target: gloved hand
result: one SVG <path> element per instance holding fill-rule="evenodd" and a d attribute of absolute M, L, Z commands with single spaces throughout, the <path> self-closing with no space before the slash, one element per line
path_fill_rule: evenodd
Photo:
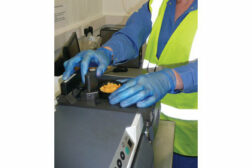
<path fill-rule="evenodd" d="M 105 71 L 108 66 L 111 62 L 112 56 L 112 51 L 107 50 L 109 49 L 102 48 L 100 48 L 96 50 L 89 50 L 83 51 L 79 53 L 74 57 L 65 62 L 64 63 L 65 71 L 63 74 L 63 80 L 67 80 L 75 71 L 74 68 L 76 67 L 80 67 L 81 69 L 81 75 L 83 83 L 85 83 L 85 76 L 88 70 L 89 66 L 98 66 L 96 71 L 96 75 L 99 76 L 101 76 Z"/>
<path fill-rule="evenodd" d="M 109 96 L 109 100 L 111 104 L 115 104 L 120 103 L 121 107 L 127 107 L 131 105 L 136 103 L 137 107 L 141 108 L 148 107 L 159 101 L 161 99 L 168 93 L 174 93 L 175 88 L 176 84 L 176 78 L 173 71 L 170 69 L 165 69 L 163 70 L 143 75 L 141 75 L 133 79 L 131 79 L 126 83 L 114 92 Z"/>

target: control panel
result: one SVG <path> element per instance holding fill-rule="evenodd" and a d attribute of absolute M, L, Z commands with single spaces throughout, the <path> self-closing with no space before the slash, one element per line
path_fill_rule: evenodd
<path fill-rule="evenodd" d="M 135 153 L 143 128 L 143 120 L 141 115 L 140 114 L 136 114 L 136 115 L 133 122 L 131 126 L 126 128 L 120 142 L 112 160 L 111 165 L 110 163 L 110 168 L 130 168 L 131 165 L 134 157 Z"/>
<path fill-rule="evenodd" d="M 126 131 L 123 136 L 119 146 L 115 154 L 112 162 L 110 167 L 113 168 L 126 168 L 127 164 L 128 166 L 129 159 L 132 154 L 132 152 L 134 145 L 133 141 L 132 141 Z"/>

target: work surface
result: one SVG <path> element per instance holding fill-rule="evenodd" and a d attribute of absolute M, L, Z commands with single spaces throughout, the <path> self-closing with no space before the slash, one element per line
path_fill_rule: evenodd
<path fill-rule="evenodd" d="M 98 168 L 109 167 L 111 161 L 120 141 L 122 136 L 124 132 L 125 127 L 130 126 L 134 118 L 135 114 L 94 109 L 74 107 L 70 106 L 57 106 L 55 114 L 55 168 L 78 168 L 82 167 L 93 168 Z"/>

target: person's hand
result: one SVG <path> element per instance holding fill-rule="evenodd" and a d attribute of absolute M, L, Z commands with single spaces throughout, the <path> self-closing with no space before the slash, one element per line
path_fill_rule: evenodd
<path fill-rule="evenodd" d="M 173 71 L 170 69 L 164 69 L 164 70 L 143 75 L 141 75 L 133 79 L 131 79 L 126 83 L 114 92 L 109 96 L 109 100 L 111 104 L 115 104 L 120 103 L 121 107 L 127 107 L 136 103 L 137 107 L 141 108 L 148 107 L 154 104 L 164 97 L 167 93 L 173 93 L 175 89 L 176 83 L 176 78 Z"/>
<path fill-rule="evenodd" d="M 96 50 L 89 50 L 83 51 L 79 53 L 74 57 L 65 62 L 64 63 L 65 71 L 63 74 L 63 80 L 67 80 L 75 71 L 74 68 L 76 67 L 80 67 L 81 75 L 83 83 L 85 83 L 85 76 L 88 71 L 88 68 L 91 66 L 98 66 L 96 71 L 96 75 L 99 76 L 101 76 L 105 71 L 111 62 L 112 56 L 112 51 L 107 50 L 109 49 L 102 48 L 100 48 Z"/>

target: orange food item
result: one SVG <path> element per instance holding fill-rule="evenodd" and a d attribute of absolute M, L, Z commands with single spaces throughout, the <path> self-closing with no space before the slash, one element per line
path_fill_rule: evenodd
<path fill-rule="evenodd" d="M 100 86 L 100 90 L 105 93 L 112 93 L 116 90 L 122 85 L 118 84 L 117 84 L 109 82 L 107 84 L 102 86 L 101 88 Z"/>

